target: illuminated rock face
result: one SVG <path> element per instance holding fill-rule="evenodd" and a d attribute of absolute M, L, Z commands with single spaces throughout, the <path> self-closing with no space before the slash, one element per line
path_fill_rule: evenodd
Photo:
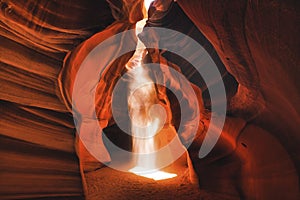
<path fill-rule="evenodd" d="M 299 69 L 299 41 L 296 23 L 299 6 L 296 0 L 283 3 L 278 2 L 232 1 L 230 3 L 223 1 L 178 0 L 178 4 L 184 12 L 180 26 L 176 25 L 168 16 L 158 16 L 156 26 L 167 27 L 189 34 L 195 39 L 206 44 L 223 75 L 229 102 L 228 108 L 233 119 L 229 118 L 223 133 L 213 152 L 203 160 L 198 159 L 198 151 L 202 141 L 197 139 L 192 145 L 189 151 L 201 187 L 207 190 L 227 193 L 240 198 L 259 199 L 296 199 L 299 191 L 298 175 L 299 163 L 299 140 L 300 108 L 298 104 L 300 87 L 298 79 Z M 70 112 L 69 101 L 64 102 L 57 83 L 58 76 L 67 53 L 75 49 L 81 42 L 110 25 L 115 19 L 120 20 L 124 19 L 124 15 L 120 14 L 122 1 L 114 0 L 108 2 L 114 6 L 113 15 L 106 1 L 43 1 L 38 3 L 33 1 L 12 1 L 0 1 L 0 20 L 1 114 L 0 120 L 1 132 L 1 170 L 0 193 L 2 197 L 20 198 L 25 197 L 66 196 L 79 197 L 83 195 L 79 166 L 74 147 L 74 126 Z M 206 87 L 197 75 L 192 75 L 190 80 L 202 89 L 205 106 L 209 108 Z M 188 64 L 172 55 L 165 54 L 166 59 L 180 66 L 183 72 L 188 74 Z M 128 20 L 130 26 L 119 24 L 120 30 L 125 27 L 129 28 L 138 17 L 133 14 Z M 115 65 L 119 71 L 131 56 L 127 56 Z M 88 157 L 77 142 L 77 152 L 79 157 Z M 109 95 L 109 87 L 106 88 L 102 97 Z M 69 89 L 69 82 L 64 82 L 64 89 Z M 238 127 L 244 127 L 243 131 L 235 130 Z M 184 18 L 191 20 L 185 24 Z M 210 40 L 211 46 L 203 36 Z M 254 125 L 246 125 L 245 121 Z M 100 166 L 90 166 L 94 169 Z"/>
<path fill-rule="evenodd" d="M 79 44 L 95 33 L 102 30 L 114 21 L 108 4 L 104 1 L 82 1 L 78 0 L 72 1 L 16 1 L 0 1 L 0 69 L 1 73 L 0 84 L 1 91 L 0 126 L 1 131 L 0 193 L 1 199 L 31 198 L 52 196 L 56 197 L 70 196 L 71 200 L 83 196 L 83 192 L 78 162 L 75 152 L 74 143 L 74 126 L 72 116 L 62 101 L 57 86 L 57 78 L 67 52 L 75 48 Z"/>
<path fill-rule="evenodd" d="M 299 71 L 298 67 L 299 61 L 295 52 L 299 52 L 299 47 L 290 37 L 296 37 L 297 32 L 293 26 L 297 23 L 295 17 L 296 11 L 292 4 L 265 3 L 257 6 L 255 2 L 244 2 L 236 1 L 229 3 L 214 1 L 207 2 L 201 1 L 186 1 L 180 0 L 178 4 L 197 28 L 203 33 L 215 48 L 226 68 L 238 82 L 238 89 L 232 98 L 228 99 L 228 108 L 232 116 L 248 121 L 244 128 L 236 135 L 233 127 L 238 127 L 239 122 L 228 122 L 227 126 L 233 123 L 231 128 L 225 126 L 222 135 L 214 149 L 208 157 L 201 160 L 196 157 L 201 141 L 196 141 L 189 151 L 200 180 L 200 187 L 214 191 L 225 192 L 245 198 L 256 199 L 263 199 L 286 198 L 296 199 L 299 192 L 298 174 L 299 164 L 299 132 L 299 107 L 296 103 L 299 99 L 299 86 L 296 76 L 293 72 Z M 167 27 L 173 29 L 178 30 L 187 34 L 194 33 L 193 27 L 183 23 L 177 18 L 180 14 L 178 6 L 174 3 L 169 12 L 158 15 L 154 12 L 154 20 L 149 22 L 149 26 Z M 179 67 L 184 71 L 185 67 L 176 56 L 170 55 L 164 55 L 171 62 L 180 63 Z M 271 9 L 278 23 L 273 22 L 273 16 L 265 16 L 268 9 Z M 194 39 L 201 41 L 202 39 L 199 33 Z M 262 127 L 265 131 L 253 126 L 253 124 Z M 283 7 L 285 12 L 279 13 Z M 196 82 L 201 88 L 201 82 Z"/>

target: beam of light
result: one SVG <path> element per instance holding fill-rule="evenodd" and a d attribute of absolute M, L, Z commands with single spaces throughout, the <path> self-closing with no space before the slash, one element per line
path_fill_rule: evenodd
<path fill-rule="evenodd" d="M 129 90 L 128 103 L 131 120 L 133 140 L 133 152 L 139 154 L 147 154 L 155 152 L 157 150 L 155 144 L 155 136 L 164 125 L 166 117 L 166 113 L 164 109 L 162 115 L 162 106 L 156 103 L 158 102 L 155 86 L 150 77 L 147 70 L 143 67 L 142 62 L 143 55 L 145 48 L 144 44 L 138 39 L 136 51 L 133 56 L 126 65 L 127 70 L 133 69 L 135 70 L 131 70 L 131 80 L 129 86 Z M 156 156 L 137 156 L 136 166 L 128 171 L 140 176 L 157 180 L 167 179 L 176 177 L 178 175 L 157 170 L 156 165 L 157 160 Z M 146 18 L 136 23 L 136 34 L 141 33 L 146 23 Z M 147 10 L 153 0 L 145 0 L 144 4 Z"/>

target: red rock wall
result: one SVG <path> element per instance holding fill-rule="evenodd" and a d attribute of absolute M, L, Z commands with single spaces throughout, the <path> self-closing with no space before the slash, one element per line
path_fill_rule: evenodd
<path fill-rule="evenodd" d="M 63 64 L 63 60 L 66 54 L 84 40 L 93 34 L 103 29 L 114 21 L 107 3 L 103 0 L 97 1 L 82 1 L 78 0 L 72 1 L 37 1 L 33 0 L 25 1 L 12 0 L 10 1 L 0 1 L 0 100 L 0 128 L 1 157 L 0 168 L 0 198 L 5 199 L 49 197 L 69 197 L 73 200 L 77 197 L 82 199 L 83 192 L 78 162 L 74 148 L 74 126 L 72 117 L 64 104 L 60 99 L 60 93 L 57 93 L 57 76 Z"/>
<path fill-rule="evenodd" d="M 207 52 L 213 57 L 220 57 L 226 68 L 216 61 L 218 67 L 223 75 L 225 86 L 231 93 L 235 82 L 228 82 L 226 70 L 230 72 L 237 81 L 238 89 L 232 97 L 227 98 L 228 104 L 228 116 L 222 134 L 212 152 L 205 158 L 199 160 L 198 153 L 203 140 L 203 134 L 198 136 L 188 150 L 195 170 L 198 175 L 200 187 L 210 191 L 229 194 L 230 196 L 245 199 L 299 199 L 299 150 L 298 146 L 299 142 L 299 107 L 296 103 L 299 99 L 299 84 L 296 80 L 299 62 L 296 55 L 299 50 L 299 40 L 297 36 L 298 30 L 294 27 L 297 17 L 295 11 L 299 6 L 291 2 L 282 5 L 273 1 L 257 5 L 256 2 L 236 1 L 186 1 L 182 0 L 178 2 L 179 6 L 175 3 L 171 4 L 168 11 L 161 13 L 152 10 L 153 14 L 148 22 L 148 26 L 163 27 L 173 29 L 189 35 L 206 47 Z M 179 66 L 183 73 L 188 71 L 191 75 L 195 72 L 188 64 L 172 54 L 164 53 L 160 55 Z M 219 56 L 214 55 L 212 48 L 207 48 L 208 44 L 203 35 L 209 40 Z M 190 79 L 203 90 L 203 82 L 199 79 Z M 170 37 L 162 35 L 155 40 L 167 42 Z M 295 39 L 293 43 L 282 35 L 288 30 L 289 36 Z M 193 26 L 197 27 L 204 35 L 196 32 Z M 191 19 L 194 25 L 182 22 Z M 204 118 L 203 122 L 207 127 L 208 123 Z M 278 20 L 272 23 L 271 17 Z M 244 121 L 245 126 L 238 130 Z M 177 41 L 183 46 L 184 41 Z M 199 66 L 206 65 L 200 61 Z M 177 46 L 174 42 L 168 45 Z M 181 7 L 187 16 L 183 15 Z M 268 12 L 274 13 L 269 17 Z M 288 114 L 292 118 L 287 118 Z"/>
<path fill-rule="evenodd" d="M 299 131 L 300 117 L 300 107 L 298 103 L 300 99 L 300 84 L 297 77 L 300 71 L 299 67 L 300 61 L 298 54 L 300 46 L 299 43 L 299 29 L 296 25 L 299 20 L 299 5 L 298 1 L 288 1 L 284 2 L 276 1 L 266 1 L 262 2 L 252 1 L 189 1 L 179 0 L 178 3 L 189 17 L 208 39 L 212 44 L 229 72 L 237 79 L 239 86 L 237 94 L 230 103 L 231 109 L 234 110 L 236 116 L 243 118 L 271 132 L 287 150 L 294 161 L 298 169 L 300 169 L 299 157 L 300 149 L 298 148 L 300 139 Z"/>
<path fill-rule="evenodd" d="M 228 86 L 239 84 L 238 90 L 226 88 L 233 93 L 228 100 L 231 115 L 247 121 L 250 125 L 238 136 L 225 131 L 216 149 L 207 160 L 197 160 L 197 153 L 193 161 L 202 187 L 209 190 L 228 193 L 241 198 L 294 198 L 299 187 L 299 140 L 300 108 L 298 104 L 300 100 L 300 85 L 298 80 L 299 68 L 299 29 L 296 25 L 299 20 L 299 4 L 297 0 L 279 1 L 252 1 L 178 0 L 178 3 L 188 17 L 211 43 L 224 65 L 218 64 L 226 75 Z M 124 15 L 120 15 L 121 0 L 109 1 L 113 8 L 113 14 L 104 0 L 96 1 L 45 1 L 31 1 L 3 0 L 0 3 L 0 84 L 1 94 L 0 143 L 2 161 L 0 163 L 0 190 L 1 198 L 30 198 L 51 196 L 55 197 L 72 196 L 71 198 L 82 197 L 83 193 L 78 162 L 74 148 L 74 127 L 72 117 L 64 102 L 57 86 L 57 78 L 67 52 L 71 51 L 83 41 L 95 33 L 104 29 L 115 20 L 124 20 Z M 168 59 L 175 63 L 174 57 L 169 55 Z M 230 72 L 237 82 L 228 74 L 226 70 Z M 180 65 L 184 69 L 185 65 L 179 61 Z M 196 140 L 196 151 L 199 145 Z M 265 131 L 256 127 L 263 127 Z M 197 84 L 195 76 L 193 80 Z M 197 34 L 192 36 L 198 38 Z"/>
<path fill-rule="evenodd" d="M 237 190 L 241 197 L 253 199 L 271 199 L 282 198 L 295 199 L 299 198 L 299 172 L 300 166 L 299 153 L 299 141 L 300 107 L 298 103 L 300 99 L 300 83 L 297 79 L 300 61 L 298 56 L 299 50 L 299 28 L 296 24 L 299 20 L 299 1 L 263 1 L 200 1 L 192 0 L 188 1 L 178 0 L 178 3 L 189 17 L 208 39 L 212 44 L 229 72 L 235 77 L 239 84 L 238 92 L 229 103 L 229 108 L 234 116 L 247 120 L 249 124 L 253 124 L 265 129 L 267 132 L 254 129 L 252 125 L 247 126 L 241 133 L 237 142 L 238 147 L 234 154 L 223 159 L 223 166 L 218 168 L 218 164 L 207 166 L 207 173 L 212 172 L 211 176 L 205 173 L 204 164 L 199 169 L 209 182 L 217 171 L 223 168 L 224 174 L 218 177 L 221 179 L 228 179 L 230 173 L 232 179 L 236 179 Z M 242 180 L 238 178 L 238 170 L 242 170 L 241 176 Z M 238 148 L 242 141 L 245 148 Z M 229 172 L 237 166 L 234 173 Z M 220 190 L 226 185 L 220 184 Z M 213 189 L 213 180 L 211 186 L 207 186 Z M 239 158 L 234 158 L 237 154 Z"/>

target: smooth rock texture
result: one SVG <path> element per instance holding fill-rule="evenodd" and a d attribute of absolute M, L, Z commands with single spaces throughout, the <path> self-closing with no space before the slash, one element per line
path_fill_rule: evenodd
<path fill-rule="evenodd" d="M 72 116 L 62 101 L 57 85 L 57 78 L 67 52 L 71 50 L 81 42 L 95 33 L 102 30 L 114 21 L 109 5 L 104 1 L 33 1 L 0 1 L 0 86 L 1 111 L 0 121 L 1 147 L 0 199 L 9 199 L 26 198 L 30 199 L 46 197 L 57 198 L 83 199 L 83 189 L 79 170 L 79 166 L 74 146 L 74 124 Z"/>
<path fill-rule="evenodd" d="M 152 9 L 153 18 L 148 21 L 148 26 L 167 27 L 187 34 L 204 46 L 218 66 L 223 79 L 214 82 L 224 81 L 227 94 L 228 117 L 222 134 L 214 150 L 205 159 L 199 159 L 198 152 L 205 135 L 201 129 L 188 151 L 195 171 L 199 179 L 200 193 L 188 186 L 169 185 L 171 193 L 180 190 L 178 194 L 182 200 L 187 191 L 194 191 L 196 196 L 190 195 L 187 199 L 197 198 L 260 199 L 299 199 L 300 139 L 299 131 L 300 115 L 299 48 L 299 1 L 295 0 L 280 1 L 276 0 L 257 1 L 233 0 L 176 0 L 165 13 L 158 13 Z M 135 179 L 132 174 L 122 174 L 130 180 L 124 181 L 119 178 L 120 174 L 105 168 L 96 170 L 103 165 L 91 157 L 77 138 L 71 108 L 72 85 L 79 65 L 96 43 L 118 32 L 134 28 L 135 22 L 142 18 L 141 1 L 127 0 L 78 0 L 70 1 L 46 0 L 36 1 L 0 0 L 0 156 L 0 199 L 84 199 L 84 192 L 100 192 L 101 180 L 106 177 L 103 190 L 107 191 L 115 179 L 119 185 L 134 183 L 132 196 L 149 185 L 165 195 L 169 193 L 161 190 L 162 185 L 140 179 Z M 103 120 L 100 124 L 107 128 L 108 134 L 116 134 L 120 131 L 114 124 L 109 108 L 112 88 L 130 57 L 130 53 L 113 62 L 104 80 L 100 80 L 97 99 L 97 117 Z M 198 96 L 202 111 L 205 115 L 211 107 L 207 88 L 213 87 L 213 83 L 204 83 L 202 79 L 186 61 L 171 54 L 150 51 L 152 61 L 161 56 L 161 61 L 179 68 L 182 72 L 193 84 Z M 168 93 L 174 116 L 172 120 L 175 127 L 178 123 L 178 102 Z M 123 144 L 123 140 L 110 135 L 116 143 L 130 150 L 130 142 Z M 210 123 L 209 115 L 202 117 L 203 129 Z M 98 193 L 93 198 L 101 198 Z M 151 194 L 147 188 L 145 194 Z M 136 44 L 133 38 L 132 45 Z M 107 197 L 113 194 L 106 193 Z"/>

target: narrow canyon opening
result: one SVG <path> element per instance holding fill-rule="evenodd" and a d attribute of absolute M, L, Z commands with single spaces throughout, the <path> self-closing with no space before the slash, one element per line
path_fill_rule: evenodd
<path fill-rule="evenodd" d="M 135 33 L 137 38 L 137 42 L 135 51 L 125 66 L 126 70 L 126 74 L 122 76 L 124 87 L 126 95 L 128 111 L 128 126 L 129 138 L 125 141 L 120 141 L 117 132 L 122 130 L 117 128 L 115 133 L 115 144 L 119 139 L 120 148 L 123 146 L 129 146 L 131 154 L 125 156 L 116 148 L 109 149 L 110 145 L 107 145 L 111 160 L 106 167 L 99 169 L 99 171 L 86 173 L 87 187 L 88 193 L 93 199 L 93 195 L 89 190 L 99 183 L 94 178 L 98 177 L 103 172 L 106 176 L 101 178 L 101 185 L 106 185 L 101 189 L 102 199 L 113 199 L 118 198 L 112 191 L 125 195 L 127 199 L 134 198 L 130 194 L 126 194 L 126 190 L 136 190 L 135 195 L 140 198 L 149 199 L 158 199 L 181 198 L 197 199 L 200 193 L 197 176 L 194 171 L 188 152 L 179 139 L 175 126 L 171 123 L 172 113 L 170 106 L 170 102 L 161 102 L 157 89 L 158 86 L 153 79 L 153 72 L 150 67 L 144 64 L 148 51 L 143 43 L 139 38 L 146 24 L 148 9 L 152 1 L 144 1 L 144 18 L 135 24 Z M 167 92 L 162 97 L 167 100 Z M 109 135 L 110 130 L 103 130 Z M 103 142 L 106 144 L 108 138 Z M 168 143 L 173 142 L 171 146 Z"/>
<path fill-rule="evenodd" d="M 150 75 L 151 71 L 149 67 L 144 66 L 143 58 L 147 55 L 147 50 L 145 46 L 138 36 L 142 32 L 146 22 L 150 5 L 154 0 L 149 0 L 144 2 L 144 18 L 136 23 L 137 46 L 135 52 L 128 62 L 125 66 L 127 71 L 127 76 L 123 77 L 128 83 L 127 94 L 127 98 L 130 122 L 130 129 L 132 140 L 132 157 L 125 159 L 122 164 L 122 158 L 118 156 L 118 152 L 114 152 L 113 157 L 118 160 L 116 165 L 113 160 L 111 166 L 118 165 L 124 165 L 123 169 L 140 176 L 158 181 L 177 177 L 176 171 L 179 167 L 179 174 L 184 170 L 186 175 L 190 175 L 190 171 L 192 167 L 188 168 L 188 154 L 185 148 L 181 143 L 178 137 L 174 126 L 167 122 L 168 114 L 171 115 L 171 111 L 166 111 L 167 107 L 161 104 L 156 90 L 156 86 Z M 167 146 L 171 140 L 175 140 L 177 149 L 170 148 L 162 153 L 158 153 L 159 149 Z M 165 161 L 176 156 L 177 154 L 181 155 L 179 159 L 175 157 L 174 162 L 170 162 L 167 166 Z"/>

